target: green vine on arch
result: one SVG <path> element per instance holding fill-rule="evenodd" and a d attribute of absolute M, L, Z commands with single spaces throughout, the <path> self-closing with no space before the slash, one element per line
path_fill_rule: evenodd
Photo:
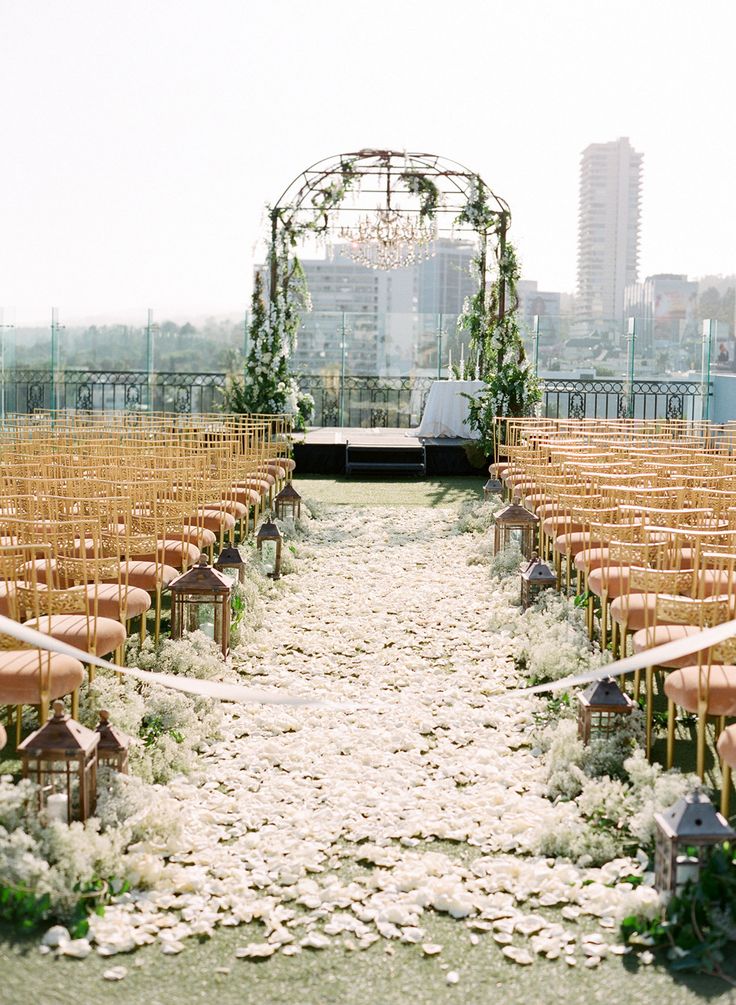
<path fill-rule="evenodd" d="M 409 192 L 415 195 L 419 198 L 420 207 L 419 212 L 420 220 L 434 220 L 440 200 L 440 192 L 438 187 L 427 175 L 415 170 L 410 170 L 402 173 L 400 177 L 406 185 Z"/>
<path fill-rule="evenodd" d="M 518 284 L 520 269 L 514 246 L 506 241 L 498 245 L 497 272 L 484 302 L 479 292 L 469 302 L 459 324 L 469 332 L 471 349 L 469 362 L 462 377 L 469 378 L 477 373 L 486 386 L 479 394 L 469 397 L 469 425 L 476 432 L 487 457 L 494 452 L 494 421 L 500 417 L 520 417 L 533 415 L 541 399 L 541 390 L 523 345 L 518 322 Z"/>

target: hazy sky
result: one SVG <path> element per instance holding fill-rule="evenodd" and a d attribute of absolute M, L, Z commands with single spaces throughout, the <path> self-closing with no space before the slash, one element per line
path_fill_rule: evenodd
<path fill-rule="evenodd" d="M 311 0 L 0 0 L 0 102 L 3 148 L 0 164 L 0 300 L 20 324 L 47 317 L 51 305 L 59 305 L 63 319 L 104 314 L 111 319 L 153 306 L 158 317 L 237 311 L 247 305 L 256 241 L 264 234 L 263 209 L 305 166 L 322 157 L 367 146 L 436 152 L 469 165 L 509 202 L 524 275 L 548 289 L 574 290 L 579 156 L 585 145 L 627 135 L 644 157 L 641 273 L 680 271 L 695 275 L 736 272 L 735 153 L 734 125 L 736 5 L 732 0 L 555 0 L 371 0 Z"/>

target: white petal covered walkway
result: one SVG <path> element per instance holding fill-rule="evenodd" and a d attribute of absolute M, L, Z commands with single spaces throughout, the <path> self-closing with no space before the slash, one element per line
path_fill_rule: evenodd
<path fill-rule="evenodd" d="M 287 578 L 252 646 L 240 653 L 242 671 L 262 683 L 325 699 L 324 708 L 248 708 L 227 720 L 227 736 L 206 754 L 204 780 L 178 780 L 161 793 L 180 827 L 167 839 L 170 856 L 163 865 L 159 847 L 141 846 L 136 852 L 139 878 L 152 886 L 92 922 L 99 951 L 110 952 L 157 939 L 175 953 L 188 935 L 259 918 L 265 927 L 244 937 L 241 955 L 291 954 L 337 942 L 363 949 L 380 937 L 419 943 L 432 953 L 425 926 L 429 910 L 445 912 L 489 934 L 509 957 L 530 963 L 532 950 L 548 955 L 599 959 L 604 953 L 577 939 L 575 917 L 582 912 L 602 919 L 604 935 L 618 911 L 635 909 L 653 896 L 651 890 L 614 882 L 638 868 L 628 860 L 590 871 L 533 855 L 540 834 L 574 811 L 574 803 L 555 807 L 544 795 L 544 774 L 528 740 L 534 724 L 532 702 L 490 697 L 518 681 L 503 638 L 489 629 L 490 587 L 487 568 L 467 564 L 478 540 L 454 532 L 454 511 L 432 509 L 360 509 L 344 507 L 329 510 L 301 545 L 299 571 Z M 537 912 L 556 905 L 565 907 L 554 921 Z"/>

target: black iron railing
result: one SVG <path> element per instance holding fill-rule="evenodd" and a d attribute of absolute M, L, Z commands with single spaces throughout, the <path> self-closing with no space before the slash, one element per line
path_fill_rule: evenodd
<path fill-rule="evenodd" d="M 225 373 L 160 372 L 150 376 L 146 371 L 104 371 L 64 370 L 52 377 L 48 370 L 6 370 L 2 387 L 3 411 L 27 413 L 42 409 L 66 409 L 76 411 L 126 410 L 153 410 L 189 414 L 218 411 L 222 404 Z M 641 419 L 696 419 L 701 413 L 701 383 L 690 381 L 624 381 L 609 379 L 548 379 L 543 382 L 543 414 L 550 417 L 571 418 L 595 417 L 613 418 L 631 415 Z M 337 376 L 305 375 L 299 378 L 300 389 L 313 395 L 315 403 L 314 426 L 377 427 L 408 427 L 418 424 L 434 377 Z"/>
<path fill-rule="evenodd" d="M 611 418 L 632 417 L 642 419 L 679 419 L 692 420 L 699 417 L 701 408 L 702 388 L 701 383 L 690 381 L 634 381 L 630 384 L 626 381 L 611 379 L 589 379 L 583 380 L 546 378 L 543 382 L 543 414 L 548 417 L 569 418 Z"/>

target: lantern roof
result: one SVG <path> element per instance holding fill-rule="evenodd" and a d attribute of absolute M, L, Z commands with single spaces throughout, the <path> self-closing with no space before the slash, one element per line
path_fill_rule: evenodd
<path fill-rule="evenodd" d="M 100 720 L 95 730 L 99 736 L 99 741 L 98 752 L 113 753 L 119 753 L 129 748 L 131 742 L 131 738 L 109 722 L 109 712 L 106 710 L 100 710 L 99 715 Z"/>
<path fill-rule="evenodd" d="M 541 560 L 537 554 L 534 554 L 528 564 L 522 569 L 521 576 L 525 581 L 533 583 L 541 583 L 556 584 L 557 580 L 556 574 L 550 569 L 548 565 Z"/>
<path fill-rule="evenodd" d="M 294 487 L 292 482 L 288 481 L 276 496 L 276 500 L 292 500 L 297 501 L 301 500 L 301 496 Z"/>
<path fill-rule="evenodd" d="M 169 586 L 170 592 L 181 593 L 229 593 L 231 589 L 231 581 L 220 572 L 208 565 L 206 557 L 202 555 L 197 564 L 170 582 Z"/>
<path fill-rule="evenodd" d="M 47 757 L 54 755 L 62 757 L 73 757 L 90 754 L 98 746 L 100 738 L 98 733 L 85 727 L 66 714 L 63 702 L 57 700 L 53 704 L 53 716 L 41 727 L 29 735 L 17 748 L 18 752 L 34 758 Z"/>
<path fill-rule="evenodd" d="M 670 839 L 684 840 L 695 839 L 705 843 L 715 843 L 736 838 L 736 833 L 728 824 L 725 818 L 717 810 L 702 790 L 698 788 L 687 794 L 666 811 L 655 815 L 655 820 Z"/>
<path fill-rule="evenodd" d="M 233 546 L 226 546 L 221 552 L 213 564 L 214 568 L 226 567 L 230 568 L 235 567 L 241 567 L 246 564 L 238 548 Z"/>
<path fill-rule="evenodd" d="M 601 709 L 621 709 L 631 707 L 632 703 L 631 699 L 623 693 L 614 679 L 609 677 L 591 683 L 580 696 L 581 702 L 586 705 Z"/>
<path fill-rule="evenodd" d="M 266 541 L 270 540 L 277 541 L 282 539 L 282 536 L 277 525 L 270 520 L 270 518 L 263 522 L 259 528 L 257 534 L 257 541 Z"/>
<path fill-rule="evenodd" d="M 513 526 L 535 525 L 539 523 L 539 517 L 532 513 L 524 507 L 517 503 L 511 503 L 495 515 L 495 523 L 500 525 Z"/>

